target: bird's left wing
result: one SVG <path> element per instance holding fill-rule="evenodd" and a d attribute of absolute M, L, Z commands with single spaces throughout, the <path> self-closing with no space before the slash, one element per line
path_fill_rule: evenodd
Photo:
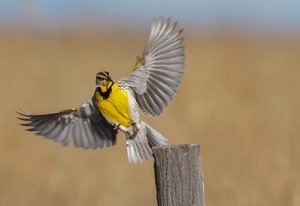
<path fill-rule="evenodd" d="M 162 17 L 154 20 L 152 25 L 148 42 L 143 52 L 142 56 L 138 58 L 133 72 L 126 77 L 122 78 L 120 81 L 129 87 L 134 91 L 137 102 L 139 106 L 144 113 L 149 114 L 154 117 L 160 115 L 170 102 L 175 95 L 183 77 L 184 61 L 185 56 L 184 53 L 183 38 L 181 35 L 183 29 L 177 29 L 177 23 Z"/>
<path fill-rule="evenodd" d="M 115 145 L 116 141 L 116 136 L 117 132 L 111 124 L 107 122 L 100 112 L 93 107 L 93 101 L 89 100 L 78 109 L 69 109 L 54 113 L 37 115 L 18 113 L 22 116 L 18 118 L 26 123 L 20 125 L 30 127 L 28 131 L 36 132 L 37 135 L 40 135 L 53 140 L 67 146 L 71 140 L 73 140 L 74 146 L 77 147 L 87 149 L 93 149 L 107 147 Z"/>

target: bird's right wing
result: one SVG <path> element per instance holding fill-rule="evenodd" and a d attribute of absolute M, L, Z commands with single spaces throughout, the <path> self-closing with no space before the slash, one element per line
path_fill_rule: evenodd
<path fill-rule="evenodd" d="M 75 147 L 87 149 L 93 149 L 107 147 L 115 145 L 116 141 L 116 136 L 117 132 L 114 128 L 102 115 L 93 105 L 93 101 L 89 100 L 78 109 L 69 109 L 54 113 L 36 115 L 19 113 L 22 117 L 18 118 L 26 123 L 20 125 L 30 127 L 27 131 L 33 131 L 37 134 L 53 140 L 67 146 L 72 138 Z"/>

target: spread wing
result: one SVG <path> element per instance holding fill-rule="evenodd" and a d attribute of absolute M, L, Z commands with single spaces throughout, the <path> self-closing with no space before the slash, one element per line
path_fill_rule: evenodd
<path fill-rule="evenodd" d="M 119 80 L 127 85 L 134 91 L 138 105 L 144 113 L 149 114 L 154 117 L 159 116 L 168 105 L 176 94 L 178 88 L 183 76 L 184 62 L 184 55 L 183 38 L 181 35 L 183 29 L 177 29 L 177 22 L 173 23 L 168 19 L 161 17 L 154 20 L 152 24 L 149 40 L 142 54 L 142 57 L 138 57 L 136 65 L 133 72 L 128 76 Z"/>
<path fill-rule="evenodd" d="M 116 132 L 111 124 L 107 122 L 99 111 L 94 108 L 92 100 L 89 100 L 78 109 L 74 109 L 64 110 L 63 111 L 54 113 L 37 115 L 30 115 L 19 113 L 22 117 L 18 118 L 26 123 L 20 125 L 31 127 L 27 131 L 34 131 L 38 135 L 44 136 L 46 138 L 51 139 L 64 145 L 68 145 L 71 139 L 75 145 L 73 146 L 86 149 L 93 149 L 107 147 L 115 145 L 116 141 Z"/>

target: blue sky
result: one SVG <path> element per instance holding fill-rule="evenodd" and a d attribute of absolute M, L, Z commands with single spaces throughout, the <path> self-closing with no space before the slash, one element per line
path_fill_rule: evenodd
<path fill-rule="evenodd" d="M 145 23 L 149 23 L 153 17 L 162 15 L 170 17 L 193 27 L 197 29 L 213 27 L 217 27 L 224 24 L 234 26 L 265 29 L 284 30 L 300 30 L 300 0 L 250 0 L 246 1 L 242 0 L 164 0 L 153 0 L 149 1 L 135 0 L 50 0 L 0 0 L 0 25 L 27 25 L 41 27 L 60 27 L 75 26 L 78 24 L 101 25 L 119 25 L 125 22 L 132 25 L 141 25 Z"/>

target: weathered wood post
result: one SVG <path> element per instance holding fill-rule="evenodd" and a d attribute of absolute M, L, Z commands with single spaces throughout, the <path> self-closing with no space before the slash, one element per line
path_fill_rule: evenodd
<path fill-rule="evenodd" d="M 162 146 L 157 147 L 153 147 L 155 176 L 157 197 L 158 206 L 205 206 L 204 197 L 204 185 L 201 165 L 200 158 L 200 145 L 192 144 L 190 145 Z"/>

